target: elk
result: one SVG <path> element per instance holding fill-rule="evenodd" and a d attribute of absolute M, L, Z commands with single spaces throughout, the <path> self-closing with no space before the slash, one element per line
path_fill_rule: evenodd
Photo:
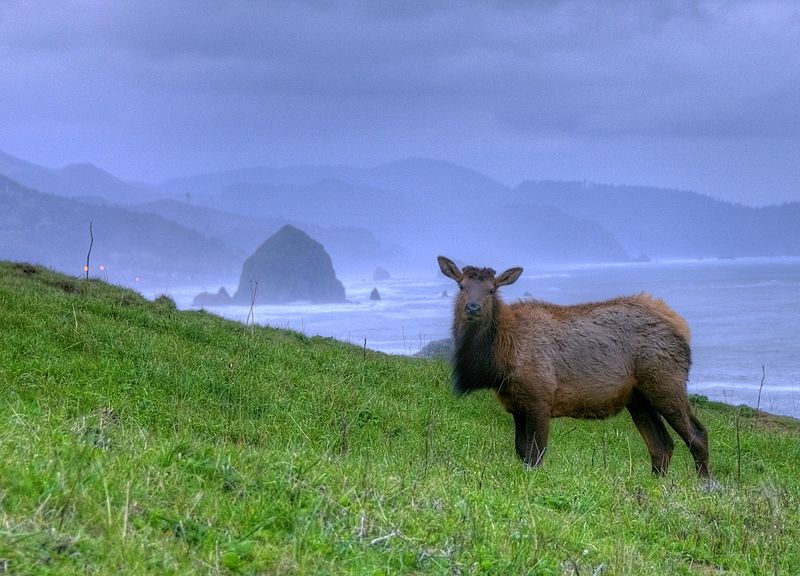
<path fill-rule="evenodd" d="M 498 400 L 514 418 L 516 453 L 528 467 L 541 465 L 548 442 L 550 418 L 562 417 L 592 419 L 607 418 L 626 408 L 648 449 L 654 475 L 665 475 L 675 446 L 664 424 L 665 420 L 688 446 L 700 477 L 709 477 L 708 432 L 692 411 L 686 385 L 691 361 L 689 328 L 685 320 L 661 300 L 644 293 L 605 301 L 564 306 L 531 299 L 506 305 L 497 293 L 498 288 L 515 283 L 524 270 L 513 267 L 497 276 L 493 269 L 468 266 L 461 269 L 450 259 L 438 256 L 441 273 L 457 282 L 460 291 L 455 299 L 452 329 L 455 348 L 452 361 L 454 391 L 459 395 L 486 388 L 493 390 Z"/>

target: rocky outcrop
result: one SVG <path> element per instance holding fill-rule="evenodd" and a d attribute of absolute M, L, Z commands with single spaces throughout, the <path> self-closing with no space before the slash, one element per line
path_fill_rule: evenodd
<path fill-rule="evenodd" d="M 252 256 L 244 262 L 238 288 L 232 299 L 236 304 L 250 304 L 255 294 L 255 304 L 280 304 L 301 301 L 316 303 L 345 302 L 345 289 L 336 276 L 331 259 L 324 247 L 302 231 L 290 225 L 286 225 L 260 245 Z"/>
<path fill-rule="evenodd" d="M 194 297 L 192 304 L 195 306 L 203 307 L 208 306 L 220 306 L 232 304 L 232 298 L 224 287 L 221 287 L 217 293 L 202 292 Z"/>
<path fill-rule="evenodd" d="M 413 356 L 424 358 L 433 359 L 441 359 L 450 361 L 454 352 L 454 344 L 451 338 L 432 341 L 425 346 Z"/>

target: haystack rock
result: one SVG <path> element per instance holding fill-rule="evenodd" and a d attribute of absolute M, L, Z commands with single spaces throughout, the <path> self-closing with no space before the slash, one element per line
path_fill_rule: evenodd
<path fill-rule="evenodd" d="M 232 299 L 236 304 L 250 304 L 255 292 L 255 304 L 282 304 L 299 301 L 318 303 L 345 302 L 345 289 L 336 277 L 331 258 L 320 243 L 314 240 L 304 232 L 290 225 L 286 225 L 260 245 L 252 256 L 244 262 L 238 288 Z"/>

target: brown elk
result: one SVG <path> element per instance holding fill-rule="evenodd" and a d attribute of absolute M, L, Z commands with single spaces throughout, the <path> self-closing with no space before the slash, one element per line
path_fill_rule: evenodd
<path fill-rule="evenodd" d="M 438 260 L 442 273 L 459 283 L 460 292 L 455 300 L 453 334 L 455 349 L 453 356 L 454 389 L 458 395 L 485 388 L 493 389 L 498 400 L 514 418 L 516 452 L 527 466 L 540 465 L 548 442 L 551 417 L 605 418 L 627 408 L 650 453 L 653 473 L 661 476 L 667 469 L 675 446 L 661 418 L 674 429 L 690 449 L 699 476 L 709 476 L 707 430 L 692 412 L 686 386 L 690 364 L 689 329 L 686 321 L 662 301 L 645 294 L 592 303 L 562 306 L 536 300 L 527 300 L 508 305 L 501 300 L 496 289 L 516 282 L 523 268 L 511 268 L 496 277 L 494 269 L 469 266 L 461 270 L 455 263 L 441 255 Z"/>

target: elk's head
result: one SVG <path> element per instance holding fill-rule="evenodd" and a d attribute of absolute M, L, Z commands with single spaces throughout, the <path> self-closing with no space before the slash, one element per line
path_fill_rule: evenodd
<path fill-rule="evenodd" d="M 478 321 L 484 318 L 490 317 L 496 304 L 495 292 L 500 286 L 513 284 L 520 276 L 524 269 L 517 267 L 509 269 L 496 277 L 493 268 L 480 268 L 468 266 L 461 270 L 454 262 L 443 256 L 439 256 L 438 261 L 442 273 L 457 282 L 460 292 L 456 301 L 456 318 L 469 322 Z"/>

